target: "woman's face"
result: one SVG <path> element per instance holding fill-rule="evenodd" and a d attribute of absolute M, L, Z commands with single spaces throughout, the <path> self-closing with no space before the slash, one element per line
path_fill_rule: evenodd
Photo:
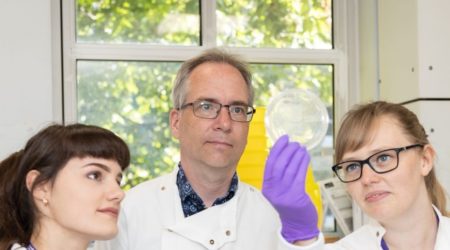
<path fill-rule="evenodd" d="M 89 240 L 100 239 L 109 239 L 115 236 L 117 232 L 117 221 L 120 208 L 120 203 L 124 197 L 124 193 L 120 187 L 120 183 L 122 176 L 121 168 L 116 161 L 90 157 L 83 158 L 73 158 L 61 169 L 52 185 L 48 184 L 46 196 L 48 202 L 44 209 L 45 209 L 43 220 L 49 222 L 53 226 L 61 229 L 69 234 L 76 235 Z"/>
<path fill-rule="evenodd" d="M 381 223 L 385 222 L 409 213 L 413 213 L 425 205 L 430 205 L 425 185 L 424 178 L 432 168 L 432 161 L 426 158 L 424 152 L 429 150 L 426 148 L 415 147 L 399 153 L 398 158 L 399 162 L 397 168 L 390 172 L 379 174 L 376 173 L 366 164 L 362 167 L 362 178 L 353 182 L 347 183 L 347 190 L 364 212 Z M 382 116 L 376 120 L 368 132 L 369 142 L 358 150 L 344 153 L 342 161 L 355 160 L 365 160 L 370 156 L 380 151 L 387 149 L 403 147 L 414 144 L 403 131 L 396 119 L 389 116 Z"/>

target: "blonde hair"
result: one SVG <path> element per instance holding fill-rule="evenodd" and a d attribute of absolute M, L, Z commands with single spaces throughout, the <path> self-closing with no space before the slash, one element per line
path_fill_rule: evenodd
<path fill-rule="evenodd" d="M 357 106 L 346 114 L 340 128 L 336 138 L 335 157 L 336 162 L 341 162 L 344 153 L 357 150 L 368 143 L 370 139 L 370 134 L 368 131 L 380 116 L 390 116 L 396 119 L 405 133 L 413 143 L 422 144 L 430 144 L 426 133 L 415 114 L 403 106 L 399 104 L 390 103 L 382 101 L 377 101 L 370 103 Z M 444 216 L 449 214 L 446 210 L 446 194 L 443 187 L 439 182 L 436 177 L 434 166 L 429 174 L 425 178 L 425 183 L 428 195 L 433 203 L 440 211 Z"/>

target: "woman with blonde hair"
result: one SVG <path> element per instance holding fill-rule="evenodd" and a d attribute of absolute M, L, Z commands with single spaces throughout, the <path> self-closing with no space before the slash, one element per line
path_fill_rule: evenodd
<path fill-rule="evenodd" d="M 450 220 L 447 216 L 446 205 L 446 195 L 443 188 L 437 180 L 434 168 L 436 153 L 416 115 L 402 105 L 378 101 L 364 105 L 360 105 L 346 114 L 336 138 L 336 165 L 331 168 L 340 180 L 345 183 L 347 190 L 353 199 L 370 218 L 375 220 L 371 223 L 365 225 L 332 246 L 342 249 L 449 249 L 450 245 Z"/>
<path fill-rule="evenodd" d="M 391 249 L 416 250 L 430 249 L 439 250 L 450 249 L 450 219 L 446 210 L 446 195 L 443 188 L 437 180 L 434 165 L 436 153 L 416 115 L 402 105 L 379 101 L 355 107 L 345 115 L 336 138 L 335 156 L 337 164 L 331 168 L 339 179 L 345 183 L 347 191 L 360 208 L 373 220 L 335 243 L 324 245 L 321 233 L 314 244 L 314 249 L 363 250 L 384 250 Z M 302 153 L 304 161 L 294 153 L 300 146 L 281 138 L 273 147 L 269 156 L 270 160 L 283 160 L 285 168 L 276 169 L 277 173 L 292 173 L 303 175 L 297 178 L 286 178 L 285 187 L 296 187 L 297 197 L 301 197 L 306 171 L 304 167 L 309 163 L 307 152 Z M 300 206 L 296 211 L 297 218 L 317 218 Z M 284 204 L 284 209 L 296 209 L 292 196 Z M 314 229 L 308 228 L 304 233 L 315 233 Z M 268 195 L 269 200 L 274 204 L 274 199 Z"/>

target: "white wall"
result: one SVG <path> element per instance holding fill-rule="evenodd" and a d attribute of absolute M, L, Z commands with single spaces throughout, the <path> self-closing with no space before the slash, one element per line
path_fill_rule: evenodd
<path fill-rule="evenodd" d="M 401 102 L 410 100 L 416 98 L 420 95 L 419 90 L 419 81 L 418 76 L 421 70 L 418 65 L 418 38 L 419 34 L 418 30 L 417 11 L 417 0 L 400 0 L 390 1 L 380 0 L 378 1 L 379 55 L 380 79 L 381 79 L 380 90 L 380 99 L 396 102 Z"/>
<path fill-rule="evenodd" d="M 61 115 L 55 114 L 54 110 L 60 109 L 61 102 L 52 100 L 59 93 L 54 93 L 52 77 L 52 59 L 51 0 L 0 0 L 0 132 L 0 159 L 21 148 L 29 137 L 43 127 L 51 122 L 60 119 Z"/>
<path fill-rule="evenodd" d="M 450 51 L 448 48 L 450 44 L 450 17 L 448 11 L 450 8 L 450 1 L 446 0 L 418 0 L 417 6 L 418 12 L 418 48 L 419 46 L 418 54 L 420 74 L 419 77 L 419 92 L 421 97 L 450 98 Z"/>
<path fill-rule="evenodd" d="M 403 102 L 418 98 L 450 98 L 450 65 L 449 61 L 450 53 L 448 46 L 450 42 L 450 31 L 448 10 L 450 6 L 450 0 L 405 0 L 387 1 L 378 1 L 379 17 L 379 48 L 381 87 L 381 98 L 396 102 Z"/>
<path fill-rule="evenodd" d="M 377 16 L 377 2 L 374 0 L 365 0 L 358 3 L 359 37 L 359 64 L 360 73 L 359 71 L 360 81 L 360 96 L 359 100 L 364 103 L 379 99 L 378 69 L 378 40 L 377 31 L 378 27 Z"/>

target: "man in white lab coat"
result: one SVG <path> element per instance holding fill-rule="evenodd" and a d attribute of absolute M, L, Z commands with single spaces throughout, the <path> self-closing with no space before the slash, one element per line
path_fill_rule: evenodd
<path fill-rule="evenodd" d="M 239 181 L 236 172 L 237 165 L 246 145 L 249 123 L 255 111 L 253 107 L 253 90 L 251 84 L 251 75 L 245 63 L 222 50 L 212 49 L 193 59 L 186 61 L 179 70 L 172 95 L 174 106 L 170 113 L 170 124 L 173 136 L 180 141 L 180 162 L 172 173 L 141 184 L 130 190 L 123 201 L 119 221 L 119 233 L 114 240 L 103 242 L 96 242 L 95 249 L 147 250 L 155 249 L 170 250 L 209 249 L 234 250 L 319 249 L 323 246 L 323 238 L 317 229 L 317 215 L 313 209 L 307 214 L 294 214 L 284 208 L 283 201 L 292 201 L 291 197 L 287 199 L 279 198 L 284 195 L 276 192 L 286 189 L 276 189 L 280 184 L 276 178 L 272 181 L 266 181 L 265 194 L 272 197 L 273 207 L 257 189 Z M 274 169 L 273 164 L 291 164 L 291 159 L 273 154 L 269 169 Z M 296 211 L 302 210 L 304 206 L 311 208 L 312 204 L 308 197 L 301 197 L 300 207 L 295 207 Z M 307 164 L 310 158 L 306 157 L 302 161 Z M 307 220 L 297 219 L 307 216 Z M 275 175 L 269 173 L 269 178 Z"/>

